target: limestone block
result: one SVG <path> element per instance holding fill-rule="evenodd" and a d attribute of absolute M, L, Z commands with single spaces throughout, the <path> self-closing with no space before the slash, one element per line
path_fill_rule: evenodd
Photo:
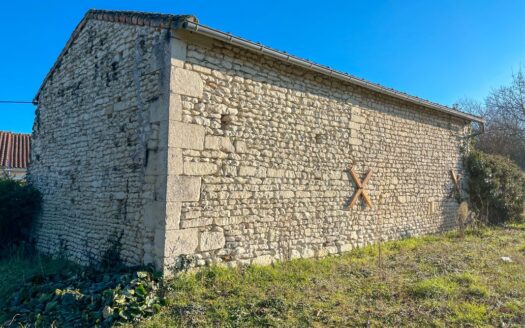
<path fill-rule="evenodd" d="M 178 176 L 168 175 L 167 184 L 167 201 L 175 202 L 190 201 L 197 201 L 200 199 L 201 177 L 182 176 Z"/>
<path fill-rule="evenodd" d="M 183 67 L 186 60 L 187 44 L 183 40 L 176 38 L 172 38 L 170 39 L 171 61 L 171 65 L 177 67 Z"/>
<path fill-rule="evenodd" d="M 153 253 L 157 255 L 161 255 L 158 257 L 163 257 L 165 252 L 165 231 L 164 227 L 159 227 L 155 230 L 154 237 L 154 248 Z"/>
<path fill-rule="evenodd" d="M 210 75 L 211 73 L 211 69 L 207 68 L 207 67 L 196 64 L 193 64 L 193 70 L 204 74 L 206 75 Z"/>
<path fill-rule="evenodd" d="M 239 169 L 239 175 L 242 176 L 255 176 L 257 172 L 257 167 L 251 166 L 241 166 Z"/>
<path fill-rule="evenodd" d="M 352 129 L 350 132 L 350 138 L 352 139 L 357 138 L 355 139 L 359 138 L 360 135 L 362 135 L 360 131 L 356 129 Z"/>
<path fill-rule="evenodd" d="M 353 245 L 351 244 L 344 244 L 339 246 L 339 252 L 347 252 L 352 250 L 353 249 Z"/>
<path fill-rule="evenodd" d="M 429 203 L 429 214 L 435 214 L 437 211 L 437 202 L 432 201 L 432 202 Z"/>
<path fill-rule="evenodd" d="M 310 192 L 306 191 L 298 191 L 294 193 L 297 198 L 307 198 L 311 196 Z"/>
<path fill-rule="evenodd" d="M 149 109 L 150 119 L 150 123 L 163 121 L 168 119 L 167 114 L 167 109 L 165 103 L 160 99 L 157 100 L 149 104 Z"/>
<path fill-rule="evenodd" d="M 267 175 L 267 168 L 263 167 L 258 167 L 256 172 L 255 176 L 259 178 L 265 178 Z"/>
<path fill-rule="evenodd" d="M 202 251 L 208 251 L 223 248 L 225 244 L 225 238 L 224 233 L 221 229 L 221 231 L 206 231 L 201 233 L 200 238 L 199 250 Z"/>
<path fill-rule="evenodd" d="M 204 148 L 207 149 L 219 150 L 220 148 L 220 137 L 212 136 L 206 136 L 205 139 L 205 143 Z"/>
<path fill-rule="evenodd" d="M 339 251 L 337 247 L 335 246 L 328 246 L 325 248 L 329 255 L 330 254 L 337 254 Z"/>
<path fill-rule="evenodd" d="M 184 165 L 184 174 L 186 175 L 201 176 L 215 174 L 217 171 L 217 165 L 213 163 L 203 162 L 185 162 Z"/>
<path fill-rule="evenodd" d="M 356 123 L 366 123 L 366 119 L 362 116 L 354 115 L 352 115 L 351 120 Z"/>
<path fill-rule="evenodd" d="M 351 110 L 352 114 L 359 115 L 362 113 L 362 109 L 361 108 L 356 106 L 352 106 Z"/>
<path fill-rule="evenodd" d="M 162 201 L 151 201 L 144 204 L 144 215 L 145 225 L 152 228 L 152 230 L 160 227 L 164 220 L 165 214 L 165 203 Z"/>
<path fill-rule="evenodd" d="M 351 145 L 360 145 L 362 144 L 362 140 L 354 137 L 355 138 L 350 138 L 349 141 Z"/>
<path fill-rule="evenodd" d="M 185 229 L 186 228 L 204 227 L 207 226 L 211 225 L 213 223 L 213 219 L 212 218 L 204 217 L 200 217 L 202 218 L 198 218 L 187 220 L 183 220 L 181 223 L 181 228 Z"/>
<path fill-rule="evenodd" d="M 176 121 L 170 121 L 170 125 L 168 146 L 172 147 L 199 150 L 203 150 L 204 146 L 205 129 L 202 125 L 184 123 Z"/>
<path fill-rule="evenodd" d="M 248 149 L 246 143 L 243 141 L 237 140 L 235 143 L 235 149 L 237 153 L 247 153 L 248 151 Z"/>
<path fill-rule="evenodd" d="M 153 254 L 145 249 L 144 251 L 143 262 L 146 265 L 156 265 L 156 262 L 153 256 Z"/>
<path fill-rule="evenodd" d="M 170 230 L 166 231 L 165 236 L 165 253 L 164 257 L 171 258 L 183 254 L 193 254 L 197 249 L 199 245 L 198 234 L 198 229 L 183 229 L 181 230 Z"/>
<path fill-rule="evenodd" d="M 229 137 L 211 136 L 206 136 L 205 141 L 205 148 L 208 149 L 219 150 L 230 153 L 235 151 L 235 149 Z"/>
<path fill-rule="evenodd" d="M 320 248 L 322 249 L 318 249 L 315 254 L 316 254 L 316 257 L 327 257 L 325 256 L 329 255 L 329 250 L 326 248 Z"/>
<path fill-rule="evenodd" d="M 290 259 L 294 259 L 301 258 L 301 255 L 299 251 L 297 250 L 292 250 L 290 253 Z"/>
<path fill-rule="evenodd" d="M 170 91 L 177 94 L 189 96 L 198 98 L 202 97 L 203 91 L 203 82 L 199 74 L 195 72 L 178 67 L 172 65 L 171 69 L 170 86 Z"/>
<path fill-rule="evenodd" d="M 159 149 L 165 150 L 167 147 L 169 132 L 169 124 L 167 118 L 166 119 L 159 122 L 158 125 L 158 131 Z M 165 163 L 165 161 L 162 162 Z"/>
<path fill-rule="evenodd" d="M 276 169 L 270 168 L 267 171 L 267 176 L 270 177 L 284 177 L 285 175 L 285 170 L 280 169 Z"/>
<path fill-rule="evenodd" d="M 305 258 L 311 258 L 315 256 L 315 251 L 309 248 L 306 248 L 302 250 L 302 257 Z"/>
<path fill-rule="evenodd" d="M 224 175 L 225 176 L 232 177 L 237 176 L 237 167 L 234 165 L 230 165 L 224 164 L 222 167 L 222 171 Z"/>
<path fill-rule="evenodd" d="M 178 148 L 169 148 L 168 151 L 168 157 L 167 170 L 169 175 L 178 175 L 183 173 L 183 162 L 182 149 Z"/>
<path fill-rule="evenodd" d="M 263 256 L 259 256 L 253 259 L 252 258 L 251 264 L 256 265 L 268 265 L 272 264 L 275 260 L 271 255 L 261 255 Z"/>
<path fill-rule="evenodd" d="M 351 130 L 353 129 L 358 130 L 360 129 L 362 125 L 359 123 L 354 122 L 350 122 L 348 126 Z"/>
<path fill-rule="evenodd" d="M 150 150 L 157 150 L 159 147 L 159 141 L 157 140 L 148 140 L 147 145 L 147 149 Z"/>
<path fill-rule="evenodd" d="M 180 121 L 182 120 L 182 105 L 181 96 L 172 92 L 170 92 L 169 99 L 169 120 Z"/>
<path fill-rule="evenodd" d="M 175 202 L 167 201 L 165 205 L 165 209 L 166 213 L 165 215 L 166 225 L 166 230 L 169 230 L 180 229 L 181 203 L 182 202 Z"/>

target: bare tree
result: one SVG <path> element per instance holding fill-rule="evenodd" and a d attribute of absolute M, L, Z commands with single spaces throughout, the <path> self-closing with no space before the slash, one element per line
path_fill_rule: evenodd
<path fill-rule="evenodd" d="M 468 99 L 461 99 L 455 107 L 463 111 L 482 116 L 486 119 L 485 133 L 477 137 L 477 148 L 485 152 L 497 154 L 505 156 L 513 160 L 523 169 L 525 169 L 525 75 L 522 68 L 518 72 L 512 75 L 512 82 L 508 85 L 492 90 L 483 103 Z"/>
<path fill-rule="evenodd" d="M 485 106 L 487 110 L 488 117 L 498 128 L 506 130 L 506 135 L 513 136 L 520 138 L 525 138 L 525 76 L 521 68 L 518 72 L 512 76 L 512 83 L 508 86 L 503 86 L 492 91 L 485 101 Z"/>

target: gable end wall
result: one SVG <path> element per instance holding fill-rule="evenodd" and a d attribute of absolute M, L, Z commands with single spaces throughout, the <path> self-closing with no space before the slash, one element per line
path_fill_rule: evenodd
<path fill-rule="evenodd" d="M 46 253 L 63 255 L 82 264 L 98 263 L 109 250 L 118 254 L 125 263 L 134 265 L 153 262 L 163 254 L 156 254 L 154 236 L 158 217 L 162 217 L 163 207 L 155 208 L 156 202 L 165 192 L 166 154 L 163 135 L 167 135 L 167 122 L 169 70 L 169 37 L 166 30 L 108 22 L 90 19 L 79 33 L 39 93 L 37 113 L 34 128 L 29 179 L 43 194 L 43 209 L 34 231 L 38 249 Z"/>

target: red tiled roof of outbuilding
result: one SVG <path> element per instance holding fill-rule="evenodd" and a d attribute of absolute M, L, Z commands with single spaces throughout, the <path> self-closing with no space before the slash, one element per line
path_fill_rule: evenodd
<path fill-rule="evenodd" d="M 31 134 L 20 134 L 0 131 L 0 167 L 5 168 L 26 168 L 29 161 L 30 146 L 31 140 Z"/>

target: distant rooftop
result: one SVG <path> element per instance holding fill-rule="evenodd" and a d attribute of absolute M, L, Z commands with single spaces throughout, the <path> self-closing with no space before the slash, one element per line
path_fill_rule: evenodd
<path fill-rule="evenodd" d="M 29 159 L 31 136 L 30 134 L 22 134 L 0 131 L 0 168 L 17 168 L 26 169 Z"/>

